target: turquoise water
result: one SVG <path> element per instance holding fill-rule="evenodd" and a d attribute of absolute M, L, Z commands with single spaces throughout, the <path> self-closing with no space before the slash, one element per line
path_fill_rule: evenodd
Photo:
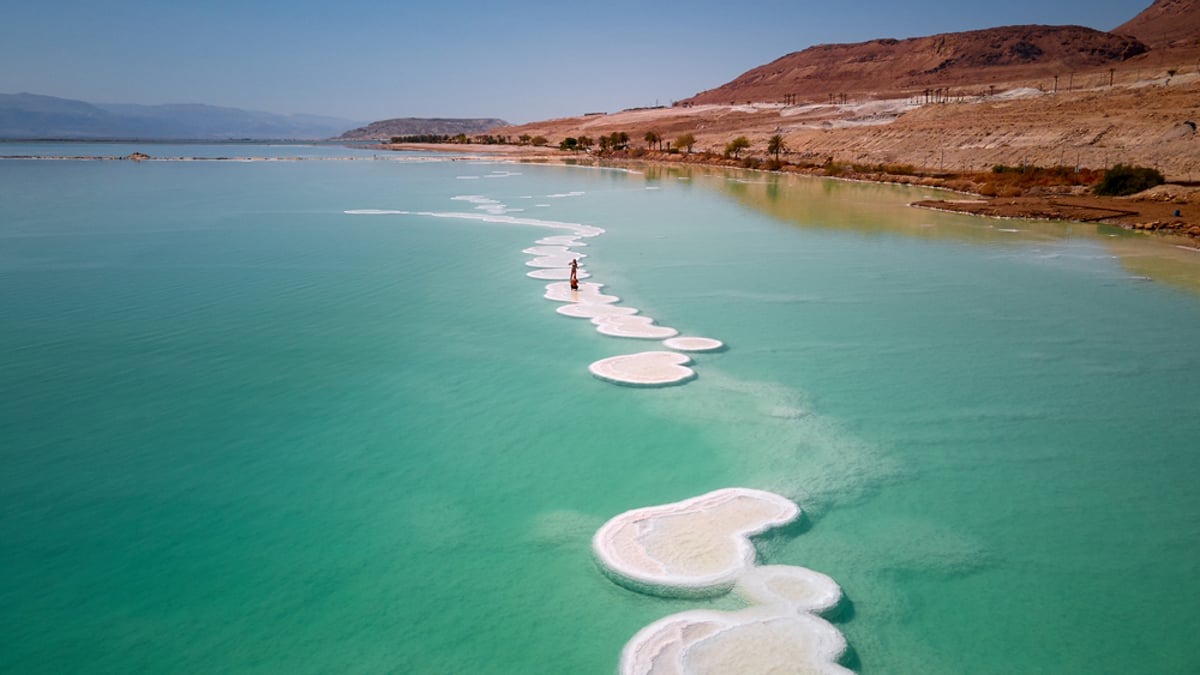
<path fill-rule="evenodd" d="M 0 161 L 0 461 L 0 672 L 613 672 L 621 646 L 642 626 L 681 609 L 736 606 L 734 601 L 662 600 L 612 585 L 591 563 L 589 537 L 609 516 L 738 484 L 795 498 L 808 513 L 804 525 L 759 541 L 763 562 L 804 565 L 836 578 L 850 602 L 835 622 L 853 647 L 848 664 L 865 673 L 1194 672 L 1200 466 L 1200 297 L 1181 282 L 1199 255 L 1093 227 L 989 221 L 905 208 L 919 191 L 808 179 L 651 169 L 642 173 L 557 166 L 386 162 L 153 163 Z M 539 238 L 564 232 L 525 225 L 420 215 L 350 215 L 355 209 L 477 213 L 460 195 L 486 195 L 525 218 L 600 226 L 608 232 L 587 240 L 585 267 L 610 292 L 681 332 L 726 340 L 728 352 L 695 355 L 697 380 L 680 387 L 638 390 L 599 382 L 586 372 L 591 361 L 659 344 L 600 335 L 585 321 L 557 316 L 520 252 Z M 1167 259 L 1173 284 L 1145 271 Z"/>

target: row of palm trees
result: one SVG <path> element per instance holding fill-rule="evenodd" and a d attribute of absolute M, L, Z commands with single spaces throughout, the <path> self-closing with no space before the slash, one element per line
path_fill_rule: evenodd
<path fill-rule="evenodd" d="M 767 153 L 773 155 L 776 161 L 780 160 L 780 155 L 788 150 L 784 137 L 780 134 L 775 134 L 767 142 Z M 748 149 L 751 145 L 749 140 L 744 136 L 740 136 L 730 141 L 726 146 L 725 151 L 727 156 L 739 157 L 741 152 Z M 645 133 L 644 138 L 648 149 L 655 148 L 662 151 L 664 139 L 658 132 L 652 130 Z M 695 136 L 690 133 L 685 133 L 675 139 L 674 148 L 686 148 L 690 154 L 696 141 Z M 668 149 L 672 145 L 668 143 Z"/>
<path fill-rule="evenodd" d="M 655 149 L 662 151 L 665 142 L 667 149 L 685 149 L 690 154 L 696 142 L 695 136 L 691 132 L 682 134 L 671 141 L 666 141 L 657 131 L 649 130 L 643 136 L 647 149 Z M 630 138 L 627 132 L 614 132 L 598 138 L 599 149 L 603 152 L 628 149 Z M 598 142 L 587 136 L 567 137 L 560 144 L 560 149 L 571 150 L 588 150 Z M 744 136 L 738 136 L 725 145 L 725 157 L 740 158 L 740 153 L 752 147 L 749 139 Z M 775 133 L 767 142 L 767 153 L 774 156 L 775 161 L 779 162 L 781 154 L 788 151 L 788 147 L 783 136 Z M 530 138 L 526 134 L 518 138 L 522 144 L 546 145 L 548 141 L 543 137 Z"/>
<path fill-rule="evenodd" d="M 725 157 L 739 158 L 742 151 L 750 148 L 751 144 L 749 140 L 744 136 L 738 136 L 725 145 Z M 768 139 L 767 146 L 767 153 L 773 155 L 776 162 L 780 162 L 780 155 L 788 150 L 786 142 L 784 138 L 781 134 L 776 134 Z"/>
<path fill-rule="evenodd" d="M 676 138 L 673 142 L 667 142 L 667 148 L 686 148 L 689 154 L 696 141 L 694 135 L 690 133 L 685 133 Z M 644 138 L 648 150 L 657 147 L 658 151 L 663 151 L 664 138 L 657 132 L 652 130 L 645 133 Z"/>

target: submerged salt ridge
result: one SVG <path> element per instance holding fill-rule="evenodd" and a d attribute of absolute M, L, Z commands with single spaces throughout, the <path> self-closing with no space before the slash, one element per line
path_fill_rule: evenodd
<path fill-rule="evenodd" d="M 524 210 L 511 208 L 499 200 L 481 195 L 458 195 L 450 200 L 472 204 L 483 213 L 362 209 L 344 211 L 351 215 L 412 215 L 542 227 L 570 231 L 571 235 L 554 235 L 540 239 L 521 252 L 534 257 L 524 264 L 537 269 L 526 273 L 530 278 L 555 282 L 547 285 L 544 295 L 546 299 L 567 304 L 556 311 L 564 316 L 589 319 L 598 333 L 612 337 L 663 341 L 664 346 L 674 351 L 650 351 L 614 356 L 595 362 L 589 366 L 589 372 L 599 379 L 617 384 L 640 386 L 662 386 L 685 383 L 697 377 L 695 371 L 690 368 L 691 358 L 674 352 L 695 352 L 716 351 L 724 347 L 722 341 L 701 337 L 679 337 L 678 329 L 657 324 L 653 318 L 641 314 L 638 309 L 622 305 L 616 306 L 621 297 L 598 292 L 603 283 L 585 283 L 572 290 L 568 283 L 571 261 L 581 261 L 588 256 L 571 249 L 587 246 L 579 240 L 604 234 L 602 228 L 582 224 L 507 215 Z M 582 191 L 545 195 L 553 199 L 583 197 Z M 592 278 L 583 266 L 578 265 L 577 279 Z"/>
<path fill-rule="evenodd" d="M 643 628 L 628 641 L 619 657 L 621 674 L 708 672 L 768 672 L 784 669 L 832 675 L 851 672 L 838 664 L 847 647 L 839 630 L 816 615 L 839 604 L 842 591 L 831 578 L 806 568 L 782 566 L 757 567 L 751 536 L 797 519 L 801 511 L 794 502 L 774 493 L 744 488 L 728 488 L 672 504 L 629 511 L 610 520 L 593 536 L 593 553 L 600 567 L 613 581 L 637 591 L 663 596 L 702 597 L 721 595 L 734 590 L 751 606 L 738 611 L 693 610 L 665 617 Z M 589 278 L 581 263 L 587 256 L 572 249 L 586 246 L 580 239 L 601 235 L 605 230 L 580 224 L 512 217 L 503 203 L 487 197 L 466 194 L 453 199 L 473 204 L 485 214 L 429 213 L 415 214 L 566 229 L 573 234 L 544 237 L 522 252 L 533 257 L 525 266 L 537 268 L 526 276 L 556 280 L 545 286 L 544 298 L 564 304 L 556 310 L 565 317 L 589 319 L 599 333 L 615 337 L 660 340 L 671 350 L 654 350 L 614 356 L 593 362 L 588 369 L 599 380 L 634 386 L 662 386 L 685 383 L 695 378 L 691 357 L 684 353 L 722 350 L 725 344 L 713 338 L 678 336 L 678 331 L 619 303 L 620 297 L 602 292 L 603 282 L 583 282 L 572 288 L 568 281 L 572 264 L 577 264 L 577 278 Z M 562 193 L 552 198 L 576 197 L 583 193 Z"/>
<path fill-rule="evenodd" d="M 622 305 L 618 296 L 600 293 L 601 283 L 578 284 L 575 290 L 562 281 L 546 285 L 544 298 L 567 304 L 557 309 L 558 313 L 568 317 L 589 319 L 599 333 L 614 337 L 662 340 L 665 347 L 679 351 L 714 351 L 724 346 L 720 341 L 703 337 L 678 338 L 678 330 L 668 326 L 657 325 L 653 318 L 641 314 L 638 309 Z M 660 350 L 621 355 L 599 360 L 589 366 L 589 371 L 598 378 L 612 383 L 639 386 L 661 386 L 684 383 L 695 378 L 695 371 L 690 368 L 691 358 L 674 352 Z M 522 252 L 535 257 L 525 265 L 542 268 L 526 275 L 537 279 L 569 279 L 571 262 L 578 263 L 588 256 L 571 250 L 585 245 L 578 240 L 586 234 L 542 238 Z M 482 208 L 497 209 L 493 199 L 465 196 L 454 199 L 479 202 Z M 578 265 L 576 279 L 586 279 L 592 277 L 582 265 Z M 555 197 L 573 197 L 583 195 L 575 192 L 550 196 Z"/>
<path fill-rule="evenodd" d="M 668 616 L 641 629 L 622 649 L 619 672 L 628 675 L 698 672 L 805 672 L 839 675 L 852 672 L 837 663 L 846 651 L 846 640 L 836 628 L 817 615 L 835 608 L 841 601 L 841 588 L 827 575 L 797 566 L 755 566 L 756 553 L 749 537 L 798 519 L 800 510 L 795 503 L 774 493 L 744 488 L 726 488 L 675 503 L 631 510 L 609 520 L 593 535 L 592 550 L 599 565 L 613 581 L 634 590 L 660 596 L 705 597 L 735 591 L 750 607 L 737 611 L 691 610 Z"/>

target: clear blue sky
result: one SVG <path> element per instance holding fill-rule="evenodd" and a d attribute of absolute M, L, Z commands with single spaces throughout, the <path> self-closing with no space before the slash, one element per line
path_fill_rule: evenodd
<path fill-rule="evenodd" d="M 841 0 L 673 1 L 602 0 L 594 3 L 535 0 L 488 2 L 461 0 L 345 0 L 341 2 L 302 0 L 0 0 L 0 93 L 28 92 L 107 103 L 203 103 L 282 113 L 324 114 L 365 121 L 395 117 L 497 117 L 520 122 L 671 102 L 724 83 L 751 68 L 815 44 L 909 37 L 1014 24 L 1078 24 L 1109 31 L 1150 5 L 1150 0 L 1007 0 L 1000 2 Z"/>

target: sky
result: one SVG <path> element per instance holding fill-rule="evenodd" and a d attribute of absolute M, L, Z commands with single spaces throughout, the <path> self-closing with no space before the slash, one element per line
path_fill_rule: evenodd
<path fill-rule="evenodd" d="M 665 104 L 726 83 L 746 71 L 812 45 L 919 36 L 1016 24 L 1075 24 L 1109 31 L 1148 7 L 1152 0 L 1007 0 L 1000 2 L 925 0 L 804 0 L 712 1 L 640 0 L 483 2 L 479 0 L 188 0 L 0 0 L 0 93 L 26 92 L 103 103 L 201 103 L 286 114 L 301 113 L 333 116 L 361 122 L 398 117 L 495 117 L 514 123 Z"/>

